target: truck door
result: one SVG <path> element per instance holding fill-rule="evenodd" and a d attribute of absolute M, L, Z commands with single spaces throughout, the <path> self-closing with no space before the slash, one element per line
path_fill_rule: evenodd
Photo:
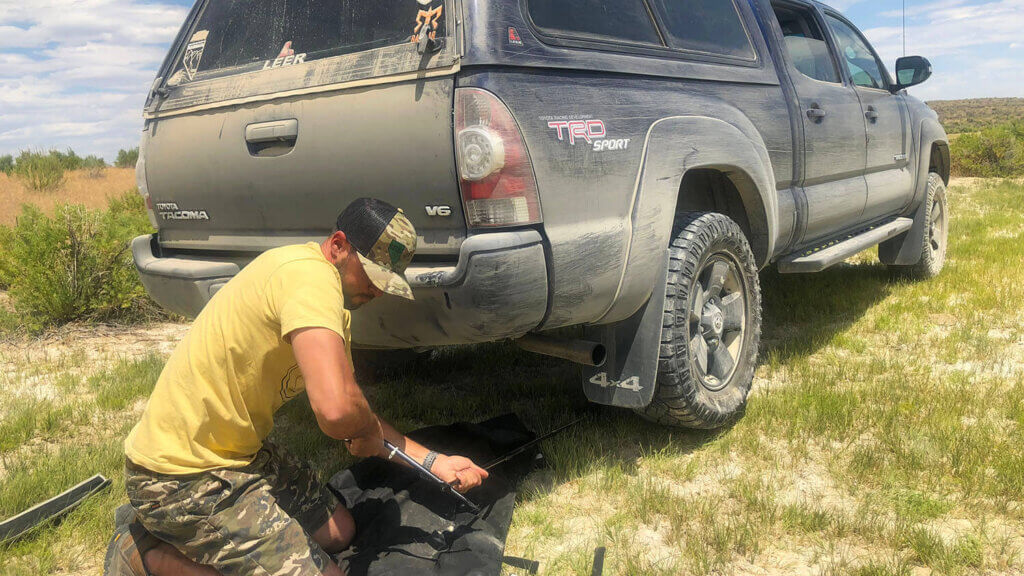
<path fill-rule="evenodd" d="M 804 134 L 804 170 L 802 183 L 807 203 L 806 227 L 799 244 L 806 244 L 829 236 L 860 222 L 867 197 L 867 189 L 864 175 L 866 152 L 866 137 L 860 101 L 854 89 L 844 84 L 835 57 L 828 44 L 816 11 L 809 5 L 789 2 L 772 4 L 783 39 L 788 68 L 799 100 Z"/>
<path fill-rule="evenodd" d="M 868 189 L 868 200 L 863 218 L 870 220 L 897 212 L 909 202 L 913 187 L 913 174 L 909 168 L 908 151 L 908 125 L 906 109 L 902 96 L 890 92 L 890 81 L 883 65 L 868 43 L 854 26 L 836 14 L 830 12 L 825 16 L 832 31 L 841 61 L 846 68 L 861 102 L 867 134 L 867 155 L 865 177 Z"/>

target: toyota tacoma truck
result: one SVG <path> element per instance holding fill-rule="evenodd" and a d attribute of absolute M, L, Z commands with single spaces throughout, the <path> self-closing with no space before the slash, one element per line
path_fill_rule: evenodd
<path fill-rule="evenodd" d="M 592 402 L 628 408 L 665 425 L 714 429 L 742 414 L 752 382 L 762 328 L 758 270 L 774 265 L 782 273 L 818 272 L 876 244 L 881 262 L 911 277 L 930 278 L 942 269 L 947 239 L 948 141 L 935 113 L 905 91 L 932 75 L 924 57 L 901 57 L 892 76 L 861 32 L 839 12 L 823 4 L 799 0 L 289 0 L 198 0 L 160 68 L 146 103 L 137 180 L 157 232 L 131 244 L 140 279 L 154 300 L 172 311 L 193 317 L 224 284 L 259 253 L 277 246 L 321 239 L 331 231 L 336 214 L 352 199 L 371 195 L 403 208 L 418 231 L 418 249 L 407 273 L 416 301 L 380 298 L 352 314 L 356 347 L 399 350 L 513 339 L 525 348 L 583 363 L 582 387 Z M 550 330 L 578 326 L 578 338 L 552 337 Z"/>

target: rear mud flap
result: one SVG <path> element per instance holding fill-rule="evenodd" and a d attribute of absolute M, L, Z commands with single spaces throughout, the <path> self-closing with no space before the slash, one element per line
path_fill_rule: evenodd
<path fill-rule="evenodd" d="M 632 317 L 614 324 L 588 327 L 584 330 L 584 339 L 603 343 L 608 353 L 605 363 L 599 367 L 584 366 L 583 371 L 583 387 L 588 400 L 594 403 L 627 408 L 643 408 L 649 405 L 654 397 L 663 324 L 669 257 L 669 251 L 665 250 L 664 261 L 650 298 Z"/>

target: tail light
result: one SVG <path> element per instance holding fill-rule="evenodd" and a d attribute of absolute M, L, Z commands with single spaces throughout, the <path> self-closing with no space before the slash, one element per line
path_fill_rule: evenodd
<path fill-rule="evenodd" d="M 456 152 L 461 191 L 467 222 L 470 227 L 504 227 L 540 223 L 542 218 L 537 185 L 532 164 L 519 128 L 507 107 L 492 93 L 477 88 L 458 88 L 455 95 L 455 112 Z"/>
<path fill-rule="evenodd" d="M 149 220 L 154 229 L 158 229 L 158 222 L 154 210 L 153 203 L 148 191 L 145 162 L 145 146 L 148 134 L 144 134 L 140 142 L 139 153 L 136 168 L 136 181 L 139 194 L 142 196 L 145 202 L 146 209 Z"/>

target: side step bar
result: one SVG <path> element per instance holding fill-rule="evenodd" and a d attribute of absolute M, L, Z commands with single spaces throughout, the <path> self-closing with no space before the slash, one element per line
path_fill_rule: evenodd
<path fill-rule="evenodd" d="M 778 263 L 779 273 L 810 273 L 822 271 L 860 252 L 907 231 L 913 226 L 912 218 L 898 218 L 893 221 L 868 228 L 828 242 L 818 247 L 808 249 L 782 258 Z"/>

